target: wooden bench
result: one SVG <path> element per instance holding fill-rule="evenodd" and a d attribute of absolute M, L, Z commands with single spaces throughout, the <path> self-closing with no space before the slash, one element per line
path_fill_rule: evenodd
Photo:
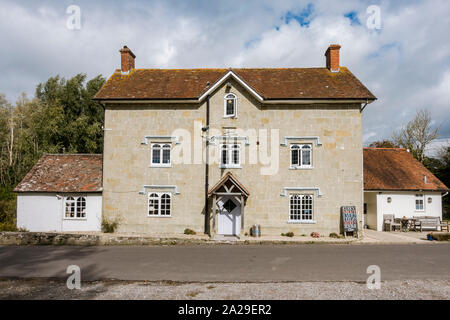
<path fill-rule="evenodd" d="M 421 216 L 423 217 L 414 217 L 415 220 L 416 218 L 415 229 L 420 229 L 421 233 L 422 232 L 423 228 L 433 228 L 437 231 L 440 226 L 441 230 L 442 231 L 447 230 L 445 231 L 449 232 L 449 226 L 448 222 L 443 223 L 439 217 Z"/>

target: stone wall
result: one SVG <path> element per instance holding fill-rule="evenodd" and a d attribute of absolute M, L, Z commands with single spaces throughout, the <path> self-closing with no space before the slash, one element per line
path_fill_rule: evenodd
<path fill-rule="evenodd" d="M 227 131 L 268 129 L 269 143 L 271 129 L 278 132 L 273 150 L 279 150 L 279 168 L 272 174 L 263 174 L 260 170 L 268 165 L 248 163 L 251 150 L 260 151 L 266 141 L 260 137 L 246 145 L 241 140 L 241 148 L 246 161 L 240 169 L 220 169 L 217 163 L 210 164 L 210 186 L 214 185 L 227 171 L 232 171 L 235 176 L 251 192 L 245 206 L 245 233 L 254 224 L 260 224 L 264 234 L 273 235 L 291 231 L 299 235 L 315 231 L 327 236 L 330 232 L 340 232 L 340 207 L 346 205 L 356 205 L 360 224 L 362 219 L 362 126 L 360 104 L 262 105 L 237 83 L 230 81 L 231 88 L 223 86 L 210 96 L 210 136 L 217 132 L 223 134 Z M 157 139 L 146 144 L 141 144 L 146 135 L 171 135 L 178 129 L 189 131 L 192 142 L 203 145 L 201 126 L 205 124 L 206 103 L 200 104 L 129 104 L 106 105 L 103 198 L 103 213 L 106 218 L 120 219 L 119 232 L 178 234 L 189 228 L 201 233 L 204 229 L 204 187 L 205 167 L 204 163 L 192 164 L 174 164 L 169 168 L 150 168 L 150 143 L 164 141 Z M 320 188 L 322 196 L 318 197 L 317 192 L 311 191 L 301 192 L 314 195 L 314 224 L 289 224 L 289 196 L 280 196 L 284 187 L 301 187 Z M 180 194 L 173 196 L 171 217 L 147 217 L 147 197 L 149 190 L 144 195 L 139 193 L 144 185 L 176 185 Z M 280 146 L 286 136 L 318 136 L 321 146 L 310 139 L 292 141 L 297 143 L 311 143 L 313 148 L 313 169 L 291 170 L 289 147 Z M 228 91 L 238 96 L 237 118 L 224 118 L 224 96 Z M 211 152 L 218 151 L 220 143 L 211 147 Z M 193 150 L 190 161 L 194 162 Z"/>

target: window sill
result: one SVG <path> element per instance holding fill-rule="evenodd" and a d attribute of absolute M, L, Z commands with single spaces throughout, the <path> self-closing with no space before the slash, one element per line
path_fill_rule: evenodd
<path fill-rule="evenodd" d="M 170 218 L 173 216 L 169 215 L 147 215 L 147 218 Z"/>
<path fill-rule="evenodd" d="M 224 165 L 220 165 L 219 168 L 222 169 L 242 169 L 242 166 L 236 166 Z"/>
<path fill-rule="evenodd" d="M 288 220 L 287 223 L 290 224 L 316 224 L 316 221 L 312 220 Z"/>
<path fill-rule="evenodd" d="M 72 221 L 87 221 L 87 218 L 63 218 L 63 220 Z"/>
<path fill-rule="evenodd" d="M 236 119 L 238 117 L 235 115 L 225 115 L 223 116 L 224 120 L 226 118 Z"/>
<path fill-rule="evenodd" d="M 291 167 L 288 169 L 293 170 L 311 170 L 315 168 L 311 166 L 309 167 L 293 166 L 289 166 Z"/>
<path fill-rule="evenodd" d="M 162 165 L 150 164 L 150 166 L 148 167 L 153 168 L 171 168 L 172 166 L 171 164 L 167 165 Z"/>

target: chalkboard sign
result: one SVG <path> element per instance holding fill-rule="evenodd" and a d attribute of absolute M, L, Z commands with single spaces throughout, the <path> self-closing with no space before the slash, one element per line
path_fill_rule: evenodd
<path fill-rule="evenodd" d="M 357 215 L 355 206 L 342 206 L 341 209 L 341 215 L 342 223 L 344 234 L 348 232 L 357 232 L 358 230 Z"/>

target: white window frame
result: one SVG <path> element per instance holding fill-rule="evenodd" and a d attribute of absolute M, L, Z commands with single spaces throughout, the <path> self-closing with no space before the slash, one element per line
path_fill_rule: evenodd
<path fill-rule="evenodd" d="M 70 195 L 64 197 L 63 206 L 63 219 L 66 220 L 87 220 L 87 196 L 85 195 Z M 66 209 L 68 201 L 68 198 L 73 198 L 74 208 L 74 217 L 67 217 L 66 214 Z M 78 201 L 80 198 L 84 198 L 85 205 L 84 212 L 84 217 L 79 217 L 77 216 L 78 206 Z"/>
<path fill-rule="evenodd" d="M 225 143 L 220 145 L 220 168 L 241 168 L 241 145 L 237 143 Z M 233 157 L 233 153 L 234 149 L 238 151 L 238 163 L 232 163 Z M 226 158 L 227 163 L 222 163 L 223 157 L 223 150 L 227 151 L 226 152 Z"/>
<path fill-rule="evenodd" d="M 312 194 L 290 194 L 289 197 L 289 205 L 288 218 L 289 216 L 288 222 L 291 223 L 315 223 L 314 216 L 314 195 Z M 303 217 L 303 210 L 309 210 L 303 206 L 307 205 L 303 203 L 304 198 L 309 197 L 310 197 L 311 199 L 311 218 L 305 219 Z M 298 197 L 299 204 L 296 204 L 300 207 L 298 208 L 292 208 L 292 198 L 294 197 Z M 299 218 L 294 218 L 291 216 L 292 212 L 292 210 L 296 210 L 299 212 L 295 213 L 301 217 Z"/>
<path fill-rule="evenodd" d="M 160 217 L 158 218 L 170 217 L 172 216 L 173 196 L 171 192 L 148 192 L 147 197 L 147 206 L 146 210 L 147 214 L 147 217 Z M 162 215 L 161 212 L 161 203 L 162 197 L 165 195 L 169 195 L 170 199 L 169 215 Z M 155 198 L 151 196 L 153 196 L 154 195 L 158 196 L 157 197 L 158 203 L 157 214 L 150 214 L 149 211 L 150 200 Z"/>
<path fill-rule="evenodd" d="M 415 211 L 418 212 L 424 212 L 425 210 L 425 195 L 423 194 L 415 194 L 414 201 Z M 418 200 L 422 200 L 422 209 L 418 209 L 417 206 L 417 202 Z"/>
<path fill-rule="evenodd" d="M 172 143 L 163 142 L 161 143 L 151 143 L 150 154 L 150 166 L 153 167 L 170 167 L 172 166 L 171 162 L 172 158 Z M 157 147 L 155 146 L 159 146 L 159 162 L 157 163 L 153 163 L 154 149 Z M 169 163 L 163 163 L 163 158 L 164 150 L 169 150 Z"/>
<path fill-rule="evenodd" d="M 309 169 L 313 168 L 313 148 L 312 144 L 291 144 L 290 147 L 290 154 L 289 152 L 290 160 L 290 168 L 296 169 L 300 168 L 301 169 Z M 303 162 L 303 147 L 306 147 L 305 146 L 309 147 L 310 157 L 310 164 L 308 165 L 304 165 Z M 299 154 L 298 155 L 298 163 L 296 164 L 292 163 L 292 157 L 293 149 L 297 148 Z"/>
<path fill-rule="evenodd" d="M 232 118 L 237 117 L 237 110 L 238 104 L 237 99 L 237 95 L 233 93 L 227 93 L 224 97 L 224 118 Z M 230 100 L 228 99 L 233 99 L 234 101 L 234 113 L 232 114 L 227 114 L 227 100 Z M 231 98 L 229 98 L 229 96 L 234 96 Z"/>

